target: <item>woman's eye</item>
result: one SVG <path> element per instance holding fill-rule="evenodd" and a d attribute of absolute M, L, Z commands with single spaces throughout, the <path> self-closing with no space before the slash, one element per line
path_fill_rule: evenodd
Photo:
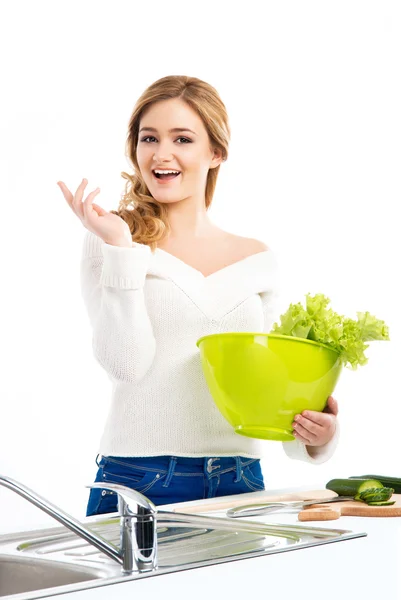
<path fill-rule="evenodd" d="M 153 137 L 155 136 L 147 136 L 143 138 L 142 137 L 141 141 L 144 142 L 149 139 L 157 139 Z M 191 140 L 187 139 L 189 138 L 181 137 L 180 137 L 176 139 L 178 140 L 181 139 L 186 141 L 186 143 L 191 143 Z"/>

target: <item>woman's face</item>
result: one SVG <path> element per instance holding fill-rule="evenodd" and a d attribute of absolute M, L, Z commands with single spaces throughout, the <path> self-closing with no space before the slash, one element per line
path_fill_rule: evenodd
<path fill-rule="evenodd" d="M 206 180 L 209 169 L 218 166 L 221 161 L 221 154 L 217 149 L 214 153 L 210 147 L 210 143 L 207 131 L 200 117 L 183 101 L 176 98 L 157 102 L 147 109 L 140 121 L 137 151 L 137 160 L 143 178 L 152 196 L 158 201 L 164 203 L 173 203 L 191 197 L 201 206 L 204 204 Z M 180 174 L 169 180 L 158 179 L 154 173 L 154 169 L 179 170 Z M 183 131 L 171 131 L 179 128 Z"/>

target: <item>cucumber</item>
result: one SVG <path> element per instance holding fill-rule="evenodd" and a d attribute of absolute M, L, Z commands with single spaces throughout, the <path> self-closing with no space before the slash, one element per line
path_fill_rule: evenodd
<path fill-rule="evenodd" d="M 358 495 L 362 490 L 369 488 L 380 488 L 384 487 L 382 483 L 378 480 L 366 478 L 358 478 L 354 478 L 342 479 L 333 479 L 329 481 L 326 485 L 326 489 L 329 489 L 335 492 L 341 496 L 347 496 L 354 497 Z"/>
<path fill-rule="evenodd" d="M 356 476 L 349 478 L 352 479 L 371 478 L 380 481 L 384 486 L 393 488 L 395 493 L 401 493 L 401 478 L 392 477 L 388 476 L 376 475 L 363 475 L 359 476 Z"/>
<path fill-rule="evenodd" d="M 376 488 L 369 488 L 361 489 L 355 497 L 355 499 L 362 500 L 368 504 L 385 502 L 389 501 L 394 491 L 393 488 L 383 487 L 379 488 L 375 487 Z"/>
<path fill-rule="evenodd" d="M 358 489 L 358 493 L 360 496 L 364 492 L 368 490 L 380 490 L 385 487 L 383 485 L 380 481 L 373 479 L 368 479 L 360 484 Z"/>
<path fill-rule="evenodd" d="M 395 501 L 387 501 L 383 502 L 368 502 L 369 506 L 386 506 L 395 504 Z"/>

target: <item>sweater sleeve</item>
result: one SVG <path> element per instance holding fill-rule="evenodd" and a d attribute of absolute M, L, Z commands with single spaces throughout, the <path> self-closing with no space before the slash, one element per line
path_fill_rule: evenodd
<path fill-rule="evenodd" d="M 288 457 L 293 459 L 300 460 L 313 464 L 320 464 L 329 460 L 332 456 L 338 444 L 339 436 L 339 425 L 337 420 L 335 433 L 333 437 L 329 442 L 322 446 L 313 448 L 313 456 L 309 455 L 306 445 L 299 440 L 295 440 L 287 442 L 282 442 L 283 448 Z M 279 301 L 280 295 L 278 285 L 270 287 L 272 288 L 260 294 L 261 297 L 264 321 L 263 333 L 269 333 L 274 323 L 280 321 L 279 308 Z"/>
<path fill-rule="evenodd" d="M 337 418 L 336 425 L 336 429 L 333 437 L 325 445 L 317 447 L 313 447 L 314 456 L 313 457 L 309 454 L 305 444 L 299 440 L 295 440 L 282 443 L 285 452 L 290 458 L 305 461 L 314 464 L 320 464 L 330 459 L 334 453 L 339 441 L 339 424 Z"/>
<path fill-rule="evenodd" d="M 99 237 L 88 231 L 84 237 L 81 261 L 81 292 L 93 331 L 92 346 L 95 358 L 106 371 L 111 379 L 129 383 L 136 383 L 145 376 L 154 359 L 156 344 L 150 320 L 146 308 L 143 288 L 152 251 L 149 246 L 133 242 L 132 248 L 118 247 L 107 244 Z"/>

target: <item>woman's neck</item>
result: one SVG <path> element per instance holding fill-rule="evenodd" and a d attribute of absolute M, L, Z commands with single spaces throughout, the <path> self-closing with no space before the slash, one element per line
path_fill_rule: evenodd
<path fill-rule="evenodd" d="M 202 239 L 211 235 L 218 229 L 212 222 L 209 217 L 205 204 L 204 198 L 198 201 L 193 197 L 189 197 L 167 205 L 168 215 L 168 220 L 170 229 L 169 240 L 194 239 Z"/>

